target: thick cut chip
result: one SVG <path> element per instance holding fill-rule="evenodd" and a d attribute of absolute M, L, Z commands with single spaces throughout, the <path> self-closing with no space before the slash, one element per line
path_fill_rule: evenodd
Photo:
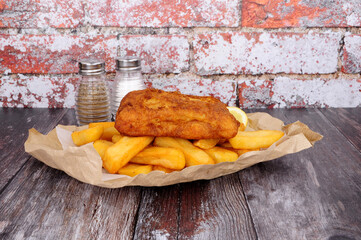
<path fill-rule="evenodd" d="M 139 174 L 146 174 L 152 171 L 152 169 L 153 169 L 151 165 L 145 165 L 130 163 L 128 163 L 123 167 L 118 170 L 118 174 L 127 175 L 133 177 Z"/>
<path fill-rule="evenodd" d="M 194 145 L 202 149 L 209 149 L 215 146 L 219 141 L 219 139 L 199 139 L 201 140 L 197 140 L 193 142 Z"/>
<path fill-rule="evenodd" d="M 119 134 L 118 130 L 114 127 L 106 127 L 108 128 L 104 128 L 104 131 L 101 137 L 101 139 L 108 140 L 108 141 L 112 141 L 112 137 L 117 134 Z"/>
<path fill-rule="evenodd" d="M 95 127 L 86 129 L 79 131 L 74 131 L 71 135 L 73 141 L 75 145 L 80 146 L 89 143 L 93 142 L 99 139 L 103 133 L 103 127 L 101 126 L 97 126 Z"/>
<path fill-rule="evenodd" d="M 100 156 L 102 160 L 103 159 L 105 152 L 109 147 L 113 145 L 113 143 L 109 141 L 105 140 L 96 140 L 93 144 L 94 147 Z"/>
<path fill-rule="evenodd" d="M 130 162 L 141 164 L 145 164 L 158 165 L 162 166 L 166 168 L 180 170 L 184 168 L 185 166 L 185 157 L 182 151 L 178 149 L 174 148 L 162 147 L 148 147 L 143 150 L 130 160 Z"/>
<path fill-rule="evenodd" d="M 280 139 L 284 134 L 282 131 L 272 130 L 260 130 L 256 131 L 238 131 L 237 135 L 233 138 L 229 139 L 229 141 L 233 148 L 238 149 L 252 149 L 267 148 Z"/>
<path fill-rule="evenodd" d="M 116 122 L 97 122 L 95 123 L 89 123 L 89 128 L 91 128 L 97 126 L 101 126 L 105 128 L 112 127 L 114 127 L 115 123 Z"/>
<path fill-rule="evenodd" d="M 153 137 L 129 137 L 125 136 L 116 143 L 108 148 L 105 153 L 103 161 L 103 165 L 106 170 L 110 173 L 115 173 L 122 167 L 128 163 L 131 158 L 132 158 L 141 151 L 153 141 Z"/>
<path fill-rule="evenodd" d="M 233 151 L 229 150 L 219 147 L 213 147 L 213 148 L 205 150 L 205 152 L 211 156 L 215 161 L 216 163 L 227 162 L 233 162 L 237 160 L 238 158 L 238 154 Z"/>
<path fill-rule="evenodd" d="M 197 147 L 196 147 L 188 140 L 179 138 L 163 137 L 156 137 L 154 143 L 156 146 L 165 147 L 175 148 L 179 149 L 184 153 L 187 167 L 190 166 L 205 164 L 213 164 L 215 163 L 213 159 L 205 152 L 201 149 Z"/>

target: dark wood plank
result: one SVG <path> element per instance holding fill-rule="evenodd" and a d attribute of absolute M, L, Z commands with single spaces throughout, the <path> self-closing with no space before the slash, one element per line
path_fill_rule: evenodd
<path fill-rule="evenodd" d="M 135 219 L 141 194 L 140 188 L 132 187 L 133 188 L 111 189 L 101 188 L 82 183 L 68 176 L 62 172 L 48 167 L 35 159 L 31 158 L 0 196 L 0 239 L 115 239 L 131 239 L 133 235 Z"/>
<path fill-rule="evenodd" d="M 178 216 L 180 200 L 180 189 L 179 185 L 175 185 L 171 186 L 154 188 L 143 188 L 141 204 L 140 204 L 134 239 L 166 239 L 168 240 L 177 239 L 178 229 Z"/>
<path fill-rule="evenodd" d="M 33 127 L 45 134 L 55 127 L 55 126 L 67 111 L 67 109 L 30 109 L 8 108 L 0 108 L 0 121 L 2 125 L 0 129 L 0 174 L 0 192 L 29 158 L 30 156 L 24 152 L 24 143 L 27 138 L 29 129 Z"/>
<path fill-rule="evenodd" d="M 0 195 L 0 239 L 116 239 L 131 239 L 134 234 L 135 222 L 141 195 L 141 188 L 137 187 L 114 189 L 101 188 L 82 183 L 70 177 L 63 172 L 51 168 L 31 157 L 29 160 L 13 179 Z M 69 110 L 60 123 L 66 125 L 75 124 L 74 110 Z"/>
<path fill-rule="evenodd" d="M 288 123 L 298 120 L 308 125 L 311 129 L 324 135 L 324 139 L 316 144 L 313 148 L 272 161 L 259 164 L 244 170 L 239 173 L 259 239 L 361 239 L 361 154 L 347 140 L 317 109 L 293 109 L 291 110 L 276 110 L 268 111 L 273 115 Z"/>
<path fill-rule="evenodd" d="M 182 184 L 182 190 L 179 221 L 179 235 L 178 239 L 257 239 L 256 235 L 240 182 L 237 174 L 233 174 L 208 181 L 199 181 Z"/>
<path fill-rule="evenodd" d="M 352 144 L 361 152 L 361 107 L 356 108 L 337 108 L 319 109 L 322 113 Z"/>

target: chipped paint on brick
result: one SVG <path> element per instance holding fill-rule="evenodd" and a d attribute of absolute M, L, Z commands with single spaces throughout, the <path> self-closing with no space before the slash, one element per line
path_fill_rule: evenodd
<path fill-rule="evenodd" d="M 165 0 L 146 0 L 130 1 L 108 0 L 89 0 L 87 3 L 89 11 L 89 18 L 90 24 L 97 26 L 137 27 L 206 27 L 217 27 L 221 26 L 234 27 L 238 26 L 239 10 L 239 0 L 185 0 L 181 1 Z"/>
<path fill-rule="evenodd" d="M 0 28 L 44 28 L 48 27 L 59 28 L 73 28 L 78 26 L 84 18 L 84 11 L 82 2 L 78 0 L 69 0 L 65 1 L 53 0 L 29 0 L 25 1 L 11 0 L 2 0 L 0 7 Z"/>
<path fill-rule="evenodd" d="M 68 108 L 74 106 L 75 92 L 76 84 L 79 78 L 69 77 L 63 77 L 25 76 L 21 74 L 14 78 L 10 76 L 3 76 L 0 83 L 0 97 L 3 99 L 0 102 L 0 107 L 29 107 L 52 108 Z"/>
<path fill-rule="evenodd" d="M 194 78 L 177 77 L 171 78 L 159 77 L 161 78 L 147 77 L 146 82 L 147 86 L 150 87 L 167 91 L 178 91 L 184 94 L 187 94 L 201 96 L 213 96 L 217 98 L 228 105 L 235 106 L 237 97 L 236 94 L 236 82 L 231 80 L 218 81 L 210 79 Z"/>
<path fill-rule="evenodd" d="M 133 35 L 131 36 L 120 36 L 118 43 L 120 47 L 120 55 L 135 55 L 141 57 L 142 61 L 142 71 L 145 73 L 179 73 L 188 70 L 189 66 L 189 45 L 186 37 L 179 35 L 170 35 L 156 36 L 152 35 L 140 36 Z"/>
<path fill-rule="evenodd" d="M 239 106 L 244 109 L 255 108 L 273 108 L 274 104 L 271 99 L 273 94 L 272 90 L 273 86 L 273 80 L 267 80 L 257 79 L 253 80 L 247 79 L 241 79 L 238 83 L 238 96 Z"/>
<path fill-rule="evenodd" d="M 348 73 L 361 73 L 361 35 L 357 35 L 347 34 L 344 39 L 343 59 L 342 70 L 343 72 Z"/>
<path fill-rule="evenodd" d="M 310 80 L 306 80 L 292 79 L 288 77 L 276 77 L 274 81 L 273 93 L 271 101 L 275 103 L 275 107 L 279 108 L 304 107 L 361 107 L 361 79 L 354 79 L 350 80 L 346 79 L 323 79 L 319 78 Z"/>
<path fill-rule="evenodd" d="M 291 0 L 287 1 L 281 0 L 266 1 L 244 0 L 242 2 L 242 26 L 245 27 L 272 28 L 295 27 L 343 27 L 352 26 L 359 27 L 361 24 L 361 2 L 358 0 L 328 1 L 322 0 Z"/>
<path fill-rule="evenodd" d="M 115 69 L 114 59 L 116 55 L 116 36 L 105 37 L 101 35 L 94 37 L 83 34 L 79 36 L 63 35 L 24 35 L 20 34 L 16 35 L 10 35 L 0 34 L 0 72 L 25 73 L 74 73 L 78 71 L 77 61 L 82 58 L 91 57 L 97 57 L 106 60 L 108 72 Z"/>
<path fill-rule="evenodd" d="M 337 72 L 339 42 L 341 39 L 341 33 L 311 33 L 306 34 L 288 33 L 268 33 L 226 32 L 227 33 L 203 34 L 197 35 L 193 43 L 194 47 L 194 53 L 195 65 L 197 73 L 202 75 L 221 74 L 250 74 L 273 73 L 297 73 L 304 74 L 327 73 Z"/>

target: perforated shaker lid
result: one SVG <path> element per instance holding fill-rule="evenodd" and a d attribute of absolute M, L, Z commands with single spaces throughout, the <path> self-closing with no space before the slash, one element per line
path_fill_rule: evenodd
<path fill-rule="evenodd" d="M 139 57 L 133 56 L 122 56 L 124 57 L 120 57 L 116 58 L 116 69 L 119 70 L 123 71 L 136 70 L 140 70 L 141 68 L 141 61 Z"/>
<path fill-rule="evenodd" d="M 105 62 L 102 60 L 97 59 L 93 58 L 88 58 L 90 59 L 83 59 L 79 61 L 79 73 L 82 75 L 96 75 L 101 74 L 105 72 Z"/>

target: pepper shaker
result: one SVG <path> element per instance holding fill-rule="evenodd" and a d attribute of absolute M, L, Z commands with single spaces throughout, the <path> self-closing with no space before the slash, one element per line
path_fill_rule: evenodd
<path fill-rule="evenodd" d="M 79 62 L 79 73 L 81 77 L 80 83 L 77 88 L 76 97 L 76 116 L 78 125 L 83 125 L 88 124 L 92 122 L 101 122 L 110 121 L 110 103 L 109 90 L 106 83 L 105 78 L 105 62 L 101 60 L 95 59 L 84 59 Z"/>

